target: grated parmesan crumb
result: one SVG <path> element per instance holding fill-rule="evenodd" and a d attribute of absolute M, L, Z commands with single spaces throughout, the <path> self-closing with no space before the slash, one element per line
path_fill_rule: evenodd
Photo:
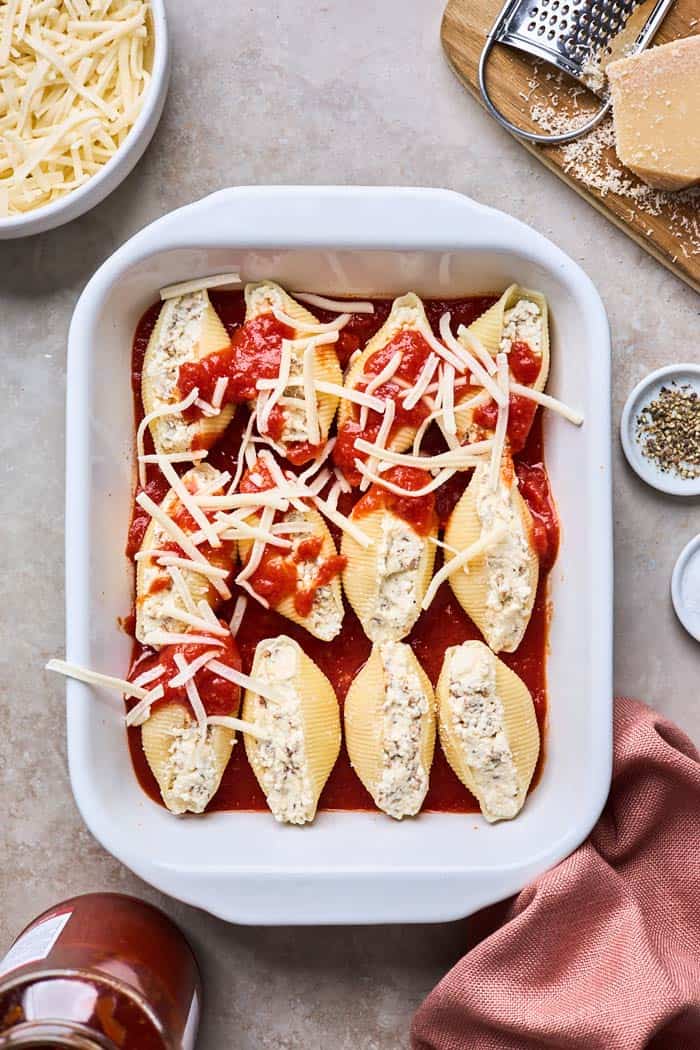
<path fill-rule="evenodd" d="M 628 221 L 639 219 L 641 215 L 662 219 L 676 241 L 679 252 L 687 259 L 700 254 L 700 186 L 674 192 L 656 190 L 645 185 L 623 166 L 616 155 L 612 116 L 574 142 L 548 148 L 558 150 L 564 171 L 600 198 L 614 196 L 629 204 Z M 527 84 L 530 117 L 544 131 L 555 134 L 575 129 L 588 119 L 589 114 L 580 109 L 578 99 L 584 90 L 559 72 L 553 78 L 554 94 L 536 97 L 536 92 L 543 86 L 538 77 L 538 66 Z M 646 235 L 653 238 L 654 230 L 651 224 L 646 229 Z"/>

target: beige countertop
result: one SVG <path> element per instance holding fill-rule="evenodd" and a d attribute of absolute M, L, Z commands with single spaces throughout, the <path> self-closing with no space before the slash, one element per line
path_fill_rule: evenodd
<path fill-rule="evenodd" d="M 105 203 L 69 226 L 24 241 L 0 242 L 0 351 L 2 355 L 2 441 L 3 721 L 0 761 L 5 816 L 0 825 L 0 955 L 23 924 L 46 906 L 74 893 L 108 888 L 160 899 L 102 850 L 85 830 L 72 799 L 65 763 L 63 685 L 41 671 L 46 658 L 63 653 L 63 474 L 65 348 L 68 323 L 78 294 L 97 266 L 135 231 L 167 211 L 223 186 L 243 182 L 443 185 L 510 212 L 542 231 L 581 264 L 601 291 L 613 331 L 614 425 L 630 387 L 653 368 L 675 360 L 699 360 L 700 299 L 570 191 L 486 117 L 446 68 L 439 45 L 440 0 L 325 0 L 304 5 L 276 0 L 255 7 L 240 3 L 169 0 L 174 66 L 169 99 L 156 137 L 137 169 Z M 165 905 L 190 934 L 204 967 L 208 998 L 200 1050 L 393 1050 L 406 1044 L 410 1015 L 429 988 L 461 955 L 466 925 L 300 930 L 232 927 L 168 900 Z M 700 529 L 700 504 L 675 500 L 645 488 L 625 466 L 615 431 L 615 690 L 645 699 L 700 738 L 700 708 L 697 691 L 700 650 L 675 620 L 669 599 L 670 572 L 681 547 Z"/>

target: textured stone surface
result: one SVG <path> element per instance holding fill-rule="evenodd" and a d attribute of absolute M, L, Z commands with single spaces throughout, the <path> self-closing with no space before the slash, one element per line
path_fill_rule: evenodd
<path fill-rule="evenodd" d="M 71 796 L 66 766 L 62 685 L 40 670 L 45 660 L 63 649 L 63 407 L 66 334 L 75 299 L 95 268 L 132 233 L 164 212 L 227 184 L 269 182 L 443 185 L 513 213 L 553 239 L 586 269 L 605 298 L 614 336 L 614 424 L 627 392 L 648 370 L 676 359 L 698 360 L 698 298 L 542 168 L 467 97 L 444 63 L 439 46 L 440 2 L 421 0 L 294 2 L 271 0 L 256 8 L 239 3 L 170 0 L 169 9 L 174 51 L 173 81 L 163 120 L 148 153 L 128 180 L 98 209 L 67 227 L 22 242 L 0 242 L 0 332 L 2 409 L 2 645 L 3 723 L 0 757 L 4 812 L 0 825 L 0 952 L 25 921 L 49 904 L 72 893 L 103 888 L 128 890 L 159 899 L 97 846 L 83 826 Z M 409 1016 L 423 995 L 459 956 L 466 937 L 466 926 L 293 931 L 234 928 L 169 901 L 165 904 L 190 933 L 206 971 L 208 1000 L 201 1050 L 284 1048 L 288 1050 L 392 1050 L 406 1044 Z M 697 698 L 698 648 L 675 621 L 669 598 L 670 571 L 678 551 L 698 529 L 699 505 L 662 496 L 643 486 L 626 468 L 615 432 L 616 622 L 616 688 L 649 701 L 698 738 L 700 726 Z"/>

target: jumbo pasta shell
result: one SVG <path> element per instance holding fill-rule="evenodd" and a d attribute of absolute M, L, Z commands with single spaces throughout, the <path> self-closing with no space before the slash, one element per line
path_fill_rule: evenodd
<path fill-rule="evenodd" d="M 366 363 L 376 352 L 382 349 L 397 335 L 404 329 L 417 330 L 421 328 L 430 328 L 422 301 L 415 293 L 410 292 L 394 300 L 391 310 L 384 324 L 368 342 L 346 373 L 344 383 L 345 389 L 353 389 L 363 374 Z M 387 443 L 387 447 L 398 452 L 404 451 L 412 444 L 417 428 L 405 425 L 396 429 Z M 349 400 L 341 399 L 338 411 L 338 430 L 356 417 L 356 407 Z"/>
<path fill-rule="evenodd" d="M 479 629 L 492 650 L 512 652 L 519 646 L 528 624 L 536 596 L 539 574 L 539 560 L 533 542 L 533 526 L 531 514 L 518 489 L 512 461 L 506 452 L 501 471 L 499 490 L 507 494 L 506 536 L 499 543 L 479 554 L 464 568 L 458 568 L 449 577 L 449 583 L 460 604 Z M 488 465 L 476 468 L 468 486 L 449 518 L 445 532 L 445 563 L 449 563 L 455 556 L 449 548 L 462 552 L 479 540 L 485 532 L 478 510 L 479 487 L 488 485 Z M 494 602 L 489 605 L 489 590 L 493 591 L 495 576 L 500 570 L 498 563 L 493 561 L 493 552 L 501 551 L 504 558 L 503 545 L 509 543 L 511 532 L 522 538 L 525 548 L 514 541 L 511 546 L 518 563 L 523 565 L 523 588 L 518 600 L 520 604 L 516 611 L 515 596 L 500 617 Z"/>
<path fill-rule="evenodd" d="M 532 302 L 539 308 L 542 318 L 541 341 L 541 363 L 540 372 L 532 387 L 539 391 L 543 390 L 547 381 L 550 364 L 550 350 L 548 308 L 547 301 L 541 293 L 513 284 L 507 288 L 498 301 L 469 326 L 469 331 L 479 339 L 490 354 L 494 357 L 499 351 L 504 325 L 504 319 L 506 312 L 514 307 L 522 299 Z"/>
<path fill-rule="evenodd" d="M 242 718 L 269 734 L 269 740 L 260 740 L 246 733 L 245 746 L 250 764 L 275 818 L 282 822 L 301 824 L 313 821 L 321 793 L 338 757 L 341 737 L 338 702 L 331 683 L 294 640 L 284 635 L 258 642 L 250 676 L 261 684 L 257 688 L 278 690 L 279 698 L 263 697 L 252 688 L 245 692 Z"/>
<path fill-rule="evenodd" d="M 167 300 L 163 303 L 144 356 L 141 390 L 144 411 L 146 415 L 183 400 L 178 385 L 179 367 L 186 362 L 197 362 L 228 346 L 231 340 L 204 289 Z M 156 451 L 160 453 L 180 452 L 211 447 L 223 433 L 235 413 L 235 404 L 226 404 L 218 415 L 187 422 L 181 413 L 169 414 L 152 420 L 149 425 Z"/>
<path fill-rule="evenodd" d="M 162 629 L 179 633 L 188 629 L 186 623 L 163 611 L 165 606 L 172 604 L 184 610 L 184 604 L 176 590 L 167 568 L 158 565 L 156 556 L 140 559 L 136 563 L 136 638 L 143 644 L 153 644 L 146 640 L 151 631 Z M 199 573 L 184 568 L 180 571 L 188 591 L 195 605 L 204 600 L 215 609 L 222 599 L 207 577 Z M 172 542 L 155 520 L 151 520 L 146 530 L 141 546 L 140 551 L 160 550 L 165 544 Z M 225 543 L 221 548 L 211 549 L 207 556 L 208 561 L 216 567 L 232 570 L 235 559 L 235 544 Z M 185 484 L 196 478 L 201 485 L 213 483 L 220 472 L 204 462 L 186 472 L 182 478 Z M 172 489 L 167 493 L 160 505 L 166 514 L 171 514 L 180 501 Z"/>
<path fill-rule="evenodd" d="M 478 338 L 486 349 L 494 358 L 499 351 L 504 327 L 505 313 L 523 299 L 533 302 L 539 309 L 542 317 L 541 340 L 541 366 L 537 379 L 531 385 L 535 390 L 542 391 L 546 385 L 550 366 L 550 348 L 548 307 L 546 299 L 541 293 L 523 288 L 515 283 L 508 287 L 497 301 L 468 327 L 468 331 Z M 455 407 L 458 435 L 461 439 L 470 433 L 473 423 L 473 412 L 479 405 L 491 399 L 480 390 L 476 392 L 467 388 L 468 392 L 459 399 Z M 468 341 L 458 336 L 467 348 Z"/>
<path fill-rule="evenodd" d="M 387 509 L 381 508 L 361 517 L 350 516 L 372 541 L 370 547 L 363 547 L 348 533 L 344 531 L 341 543 L 341 554 L 347 559 L 342 578 L 344 591 L 368 638 L 374 642 L 390 640 L 398 641 L 409 633 L 420 615 L 422 602 L 431 580 L 435 557 L 435 544 L 428 538 L 437 536 L 437 524 L 427 536 L 421 536 L 407 523 Z M 402 560 L 416 567 L 399 569 Z M 401 553 L 395 554 L 400 545 Z"/>
<path fill-rule="evenodd" d="M 440 742 L 448 762 L 460 780 L 477 799 L 485 818 L 490 822 L 514 817 L 522 807 L 537 764 L 540 746 L 540 736 L 532 697 L 524 682 L 480 641 L 469 641 L 447 649 L 436 689 Z M 453 661 L 466 658 L 468 669 L 461 679 L 463 697 L 454 698 L 451 693 L 453 682 L 461 680 Z M 473 670 L 479 666 L 487 671 L 482 677 Z"/>
<path fill-rule="evenodd" d="M 246 322 L 268 312 L 274 307 L 283 311 L 286 315 L 302 324 L 319 324 L 318 319 L 279 285 L 269 280 L 249 284 L 245 286 Z M 316 347 L 314 358 L 314 378 L 339 386 L 343 385 L 342 373 L 335 349 L 335 344 L 329 343 Z M 317 391 L 316 398 L 321 444 L 325 444 L 335 415 L 339 399 L 336 395 Z M 295 330 L 295 338 L 303 338 L 305 333 Z M 286 447 L 285 440 L 278 441 L 282 449 Z M 297 352 L 296 357 L 301 363 L 302 353 Z"/>
<path fill-rule="evenodd" d="M 431 684 L 408 644 L 389 642 L 373 646 L 369 659 L 354 680 L 346 696 L 344 707 L 345 740 L 352 766 L 378 807 L 396 820 L 419 812 L 428 789 L 436 735 L 435 700 Z M 396 688 L 397 679 L 404 687 Z M 417 740 L 412 734 L 418 729 Z"/>
<path fill-rule="evenodd" d="M 304 616 L 297 612 L 294 602 L 294 596 L 286 596 L 274 607 L 276 611 L 291 621 L 301 626 L 314 636 L 325 641 L 330 641 L 338 635 L 341 629 L 344 615 L 340 575 L 336 575 L 326 584 L 316 590 L 310 614 Z M 322 537 L 322 546 L 317 561 L 322 562 L 337 556 L 335 543 L 323 517 L 314 508 L 308 507 L 302 516 L 300 511 L 292 510 L 285 513 L 281 520 L 286 521 L 306 521 L 308 525 L 308 533 L 292 534 L 291 539 L 308 539 L 315 536 Z M 253 541 L 243 540 L 238 542 L 241 562 L 245 567 L 252 549 Z M 303 566 L 297 563 L 297 572 L 303 571 Z"/>
<path fill-rule="evenodd" d="M 200 729 L 185 705 L 174 702 L 158 705 L 141 728 L 141 740 L 146 759 L 160 789 L 164 803 L 171 812 L 178 814 L 188 812 L 201 813 L 218 789 L 235 741 L 235 731 L 219 726 L 208 726 L 203 742 L 200 733 Z M 231 713 L 236 714 L 238 703 Z"/>

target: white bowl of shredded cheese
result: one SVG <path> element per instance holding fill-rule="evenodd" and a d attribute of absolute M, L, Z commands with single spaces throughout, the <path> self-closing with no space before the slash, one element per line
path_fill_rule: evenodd
<path fill-rule="evenodd" d="M 47 231 L 79 216 L 103 200 L 133 169 L 152 137 L 160 117 L 167 92 L 170 64 L 163 0 L 0 0 L 0 240 Z"/>

